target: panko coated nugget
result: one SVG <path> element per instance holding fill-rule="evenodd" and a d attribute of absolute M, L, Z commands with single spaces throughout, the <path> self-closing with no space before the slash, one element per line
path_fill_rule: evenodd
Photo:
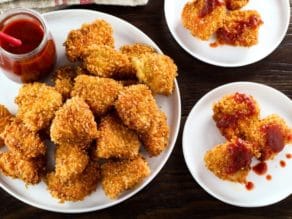
<path fill-rule="evenodd" d="M 4 140 L 5 144 L 12 153 L 16 154 L 23 159 L 27 159 L 34 158 L 38 156 L 43 155 L 46 153 L 46 147 L 41 139 L 37 133 L 29 130 L 20 120 L 16 118 L 11 123 L 6 126 L 4 131 L 1 135 Z"/>
<path fill-rule="evenodd" d="M 177 67 L 171 58 L 165 55 L 154 53 L 149 53 L 138 56 L 140 57 L 132 57 L 132 63 L 136 71 L 137 77 L 139 81 L 148 85 L 153 92 L 158 94 L 169 95 L 171 94 L 173 90 L 175 77 L 177 76 Z"/>
<path fill-rule="evenodd" d="M 121 79 L 130 78 L 135 78 L 135 72 L 134 72 L 130 61 L 127 55 L 123 54 L 108 46 L 93 45 L 84 50 L 83 56 L 83 65 L 85 69 L 92 74 L 100 77 L 111 78 Z"/>
<path fill-rule="evenodd" d="M 134 43 L 136 44 L 131 44 L 122 46 L 120 49 L 120 51 L 124 54 L 128 55 L 130 57 L 135 57 L 144 54 L 150 53 L 154 53 L 158 52 L 152 47 L 146 44 Z"/>
<path fill-rule="evenodd" d="M 218 177 L 222 179 L 235 182 L 244 183 L 249 172 L 252 158 L 252 144 L 237 138 L 236 138 L 223 144 L 220 144 L 214 147 L 206 153 L 204 158 L 206 167 Z"/>
<path fill-rule="evenodd" d="M 140 142 L 136 133 L 128 128 L 122 124 L 121 120 L 116 116 L 112 115 L 108 115 L 102 119 L 98 129 L 100 134 L 98 140 L 97 138 L 96 156 L 102 158 L 124 158 L 122 159 L 132 158 L 138 156 L 140 146 Z"/>
<path fill-rule="evenodd" d="M 0 104 L 0 134 L 4 131 L 5 127 L 12 121 L 10 120 L 14 117 L 12 115 L 5 106 Z M 4 141 L 0 136 L 0 147 L 4 146 Z"/>
<path fill-rule="evenodd" d="M 71 93 L 72 96 L 78 96 L 84 99 L 91 109 L 96 116 L 100 116 L 106 113 L 113 105 L 115 100 L 116 100 L 119 93 L 122 90 L 123 86 L 115 80 L 107 78 L 101 78 L 93 76 L 84 75 L 80 75 L 75 78 L 75 83 L 73 89 Z"/>
<path fill-rule="evenodd" d="M 189 29 L 191 31 L 192 35 L 198 37 L 203 40 L 207 40 L 215 33 L 217 29 L 223 26 L 223 22 L 225 18 L 227 9 L 226 11 L 225 3 L 221 0 L 215 1 L 219 3 L 212 4 L 213 7 L 208 7 L 208 1 L 202 0 L 194 0 L 185 4 L 182 13 L 182 22 L 185 28 Z"/>
<path fill-rule="evenodd" d="M 54 88 L 42 83 L 34 82 L 35 83 L 25 84 L 20 88 L 19 93 L 15 100 L 15 101 L 19 108 L 16 116 L 21 119 L 28 128 L 33 131 L 38 131 L 47 128 L 50 124 L 51 120 L 55 117 L 55 112 L 62 104 L 62 95 L 54 89 Z"/>
<path fill-rule="evenodd" d="M 96 190 L 98 182 L 100 178 L 100 172 L 98 164 L 95 162 L 90 162 L 85 169 L 81 174 L 80 177 L 70 180 L 64 182 L 60 178 L 56 176 L 55 172 L 52 172 L 47 175 L 46 181 L 48 189 L 52 196 L 58 199 L 62 202 L 67 201 L 80 201 L 82 200 L 91 193 Z"/>
<path fill-rule="evenodd" d="M 103 164 L 101 168 L 102 182 L 102 186 L 107 196 L 112 199 L 116 199 L 121 193 L 132 188 L 143 181 L 144 178 L 150 174 L 150 169 L 147 163 L 143 158 L 139 156 L 139 157 L 130 160 L 116 161 L 109 161 Z"/>
<path fill-rule="evenodd" d="M 226 4 L 226 7 L 230 10 L 237 10 L 245 6 L 249 1 L 250 0 L 225 0 Z"/>
<path fill-rule="evenodd" d="M 82 98 L 78 97 L 73 97 L 67 100 L 65 104 L 56 112 L 56 115 L 52 123 L 50 130 L 51 139 L 54 143 L 59 144 L 76 144 L 82 146 L 80 147 L 88 146 L 92 140 L 94 140 L 97 136 L 97 126 L 94 119 L 94 116 L 89 107 Z"/>
<path fill-rule="evenodd" d="M 65 181 L 76 178 L 77 177 L 81 174 L 86 167 L 89 161 L 89 157 L 86 152 L 87 151 L 82 150 L 79 146 L 67 144 L 60 144 L 62 145 L 57 145 L 56 149 L 55 158 L 55 168 L 56 176 L 60 178 L 60 180 Z"/>
<path fill-rule="evenodd" d="M 114 47 L 114 42 L 112 26 L 105 21 L 103 20 L 97 20 L 93 22 L 88 24 L 83 24 L 81 28 L 79 29 L 73 30 L 69 33 L 66 41 L 64 44 L 66 48 L 66 54 L 69 60 L 73 62 L 78 61 L 82 55 L 83 50 L 87 48 L 89 46 L 93 44 L 104 45 L 106 45 L 110 47 Z"/>
<path fill-rule="evenodd" d="M 22 180 L 27 184 L 36 184 L 40 182 L 45 170 L 45 161 L 44 157 L 40 157 L 33 159 L 28 160 L 24 160 L 15 154 L 9 151 L 10 152 L 1 153 L 0 151 L 0 170 L 4 175 L 9 176 L 13 178 L 18 178 Z"/>

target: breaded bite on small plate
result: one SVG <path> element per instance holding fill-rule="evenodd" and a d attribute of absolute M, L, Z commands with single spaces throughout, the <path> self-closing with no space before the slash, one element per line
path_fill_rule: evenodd
<path fill-rule="evenodd" d="M 249 130 L 256 125 L 259 119 L 260 110 L 257 102 L 252 96 L 241 93 L 233 93 L 235 94 L 226 95 L 213 105 L 213 118 L 217 126 L 221 133 L 226 139 L 230 139 L 236 136 L 245 139 L 247 134 Z"/>
<path fill-rule="evenodd" d="M 93 76 L 84 75 L 80 75 L 75 78 L 75 83 L 70 96 L 78 96 L 84 99 L 89 106 L 93 113 L 97 116 L 101 116 L 113 107 L 114 102 L 117 98 L 119 93 L 124 87 L 118 82 L 112 79 L 108 78 L 101 78 Z"/>
<path fill-rule="evenodd" d="M 16 116 L 23 121 L 23 122 L 29 129 L 33 131 L 38 131 L 47 128 L 50 124 L 51 120 L 55 117 L 55 112 L 62 104 L 62 95 L 53 88 L 43 83 L 35 82 L 28 84 L 24 84 L 20 89 L 18 95 L 15 100 L 15 101 L 19 108 Z"/>
<path fill-rule="evenodd" d="M 140 156 L 130 160 L 114 161 L 108 161 L 101 166 L 102 186 L 107 196 L 112 199 L 116 199 L 123 192 L 132 188 L 143 181 L 144 178 L 150 174 L 150 169 L 145 159 Z"/>
<path fill-rule="evenodd" d="M 217 42 L 220 44 L 226 44 L 234 46 L 238 46 L 249 47 L 254 45 L 258 43 L 258 35 L 259 29 L 263 22 L 260 15 L 257 11 L 253 10 L 249 10 L 243 11 L 235 10 L 237 11 L 231 11 L 228 15 L 224 21 L 224 25 L 217 30 L 216 34 L 217 38 Z"/>
<path fill-rule="evenodd" d="M 79 177 L 79 175 L 83 172 L 87 165 L 89 161 L 89 156 L 88 156 L 86 151 L 81 149 L 80 146 L 76 145 L 66 144 L 60 144 L 62 145 L 57 145 L 55 155 L 55 170 L 56 176 L 60 178 L 60 180 L 65 181 Z"/>
<path fill-rule="evenodd" d="M 45 159 L 44 157 L 40 157 L 28 160 L 25 160 L 10 151 L 8 152 L 3 152 L 5 153 L 0 152 L 0 169 L 1 173 L 7 176 L 9 176 L 13 178 L 17 178 L 22 180 L 27 184 L 36 184 L 40 182 L 43 175 L 45 171 Z"/>
<path fill-rule="evenodd" d="M 249 143 L 238 138 L 236 138 L 223 144 L 220 144 L 214 147 L 205 154 L 204 159 L 206 167 L 218 177 L 221 179 L 241 183 L 245 183 L 247 176 L 249 172 L 252 158 L 252 144 Z"/>
<path fill-rule="evenodd" d="M 184 7 L 181 15 L 183 24 L 186 29 L 190 30 L 193 36 L 197 37 L 203 40 L 207 40 L 215 33 L 217 29 L 223 26 L 223 22 L 226 16 L 227 11 L 225 5 L 224 1 L 220 0 L 194 0 L 187 3 Z"/>
<path fill-rule="evenodd" d="M 82 200 L 96 190 L 98 182 L 100 178 L 100 171 L 98 163 L 91 161 L 86 167 L 84 171 L 81 173 L 80 177 L 71 180 L 65 181 L 61 181 L 60 177 L 56 176 L 55 172 L 52 172 L 47 175 L 46 182 L 48 189 L 52 196 L 60 200 L 61 204 L 65 201 L 80 201 Z"/>
<path fill-rule="evenodd" d="M 6 126 L 10 123 L 13 117 L 13 116 L 8 110 L 5 106 L 0 104 L 0 135 L 1 135 L 1 134 L 4 130 Z M 4 146 L 4 141 L 1 137 L 1 136 L 0 137 L 0 147 Z"/>
<path fill-rule="evenodd" d="M 108 115 L 102 119 L 98 127 L 99 134 L 99 138 L 97 139 L 96 152 L 95 151 L 96 157 L 103 158 L 114 158 L 129 159 L 138 156 L 140 145 L 141 144 L 136 133 L 132 130 L 123 125 L 122 121 L 115 115 Z"/>
<path fill-rule="evenodd" d="M 6 126 L 4 131 L 1 134 L 1 136 L 4 140 L 5 144 L 11 152 L 17 155 L 23 159 L 28 159 L 37 157 L 43 155 L 45 155 L 46 151 L 46 147 L 44 143 L 41 139 L 38 133 L 30 130 L 26 127 L 22 121 L 16 118 L 11 123 Z"/>
<path fill-rule="evenodd" d="M 100 77 L 121 79 L 135 78 L 135 73 L 132 68 L 131 63 L 127 55 L 115 50 L 114 48 L 107 46 L 93 45 L 84 50 L 82 58 L 83 58 L 83 65 L 86 70 L 92 74 Z"/>
<path fill-rule="evenodd" d="M 92 112 L 89 107 L 83 99 L 79 97 L 73 97 L 67 100 L 65 104 L 56 112 L 56 115 L 53 121 L 50 129 L 50 133 L 51 139 L 54 143 L 59 144 L 74 144 L 78 145 L 82 148 L 87 147 L 97 136 L 97 126 Z"/>
<path fill-rule="evenodd" d="M 95 20 L 94 22 L 86 24 L 85 25 L 84 23 L 80 29 L 73 30 L 69 33 L 67 38 L 64 44 L 67 57 L 71 62 L 74 62 L 80 60 L 83 50 L 87 48 L 89 46 L 93 44 L 104 45 L 106 45 L 113 48 L 114 46 L 113 30 L 110 24 L 103 20 Z"/>
<path fill-rule="evenodd" d="M 225 0 L 226 6 L 228 10 L 237 10 L 245 6 L 249 1 L 250 0 Z"/>
<path fill-rule="evenodd" d="M 171 94 L 173 90 L 175 77 L 177 76 L 177 67 L 171 58 L 165 55 L 160 54 L 156 53 L 147 53 L 131 59 L 135 70 L 136 70 L 136 74 L 139 81 L 148 85 L 153 92 L 158 94 L 169 95 Z"/>

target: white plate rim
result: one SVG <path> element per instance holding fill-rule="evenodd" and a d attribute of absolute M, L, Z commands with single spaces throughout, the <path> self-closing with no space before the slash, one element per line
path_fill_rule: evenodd
<path fill-rule="evenodd" d="M 177 35 L 172 28 L 172 26 L 167 16 L 167 11 L 166 13 L 167 8 L 167 4 L 171 4 L 172 0 L 165 0 L 164 3 L 164 15 L 167 25 L 168 28 L 172 36 L 175 40 L 180 46 L 182 48 L 190 55 L 199 60 L 205 63 L 221 67 L 225 67 L 230 68 L 239 67 L 248 65 L 253 64 L 260 61 L 264 59 L 274 52 L 278 47 L 284 39 L 288 31 L 291 17 L 292 16 L 288 16 L 288 20 L 286 20 L 284 32 L 282 34 L 279 38 L 276 44 L 272 47 L 271 51 L 260 58 L 252 61 L 238 64 L 234 63 L 223 63 L 211 60 L 207 58 L 205 58 L 187 48 L 182 41 Z M 288 4 L 287 10 L 286 13 L 290 15 L 290 1 L 286 0 Z"/>
<path fill-rule="evenodd" d="M 138 186 L 131 192 L 120 199 L 114 200 L 110 203 L 95 207 L 90 207 L 76 210 L 72 209 L 56 209 L 52 207 L 44 206 L 30 201 L 23 198 L 13 191 L 6 187 L 4 183 L 0 182 L 0 187 L 9 194 L 22 202 L 37 208 L 53 212 L 64 213 L 82 213 L 95 211 L 105 209 L 111 207 L 120 203 L 132 197 L 149 185 L 152 181 L 158 174 L 165 165 L 169 158 L 175 146 L 180 128 L 181 120 L 181 97 L 179 88 L 176 78 L 174 84 L 175 85 L 174 90 L 175 97 L 178 105 L 177 112 L 178 119 L 177 120 L 177 125 L 174 129 L 174 133 L 173 140 L 169 145 L 169 149 L 164 159 L 157 168 L 148 179 L 143 182 L 143 185 Z M 100 15 L 112 19 L 116 20 L 121 23 L 135 29 L 140 34 L 145 38 L 153 43 L 158 51 L 158 52 L 163 53 L 158 46 L 154 41 L 138 28 L 132 24 L 127 21 L 113 15 L 106 13 L 98 11 L 86 9 L 64 9 L 66 10 L 53 11 L 42 14 L 46 19 L 46 16 L 62 14 L 81 13 L 91 13 L 96 15 Z"/>
<path fill-rule="evenodd" d="M 235 203 L 222 198 L 222 197 L 218 196 L 215 192 L 210 189 L 203 183 L 199 180 L 197 179 L 195 175 L 193 175 L 191 168 L 191 164 L 188 163 L 186 157 L 188 156 L 187 153 L 186 132 L 187 127 L 188 127 L 191 122 L 190 117 L 192 112 L 199 106 L 202 101 L 215 93 L 219 90 L 230 87 L 233 87 L 239 85 L 243 85 L 258 86 L 263 88 L 267 88 L 271 90 L 279 95 L 290 103 L 292 109 L 292 100 L 286 95 L 280 91 L 270 86 L 263 84 L 255 82 L 243 81 L 239 81 L 237 82 L 233 82 L 221 85 L 211 90 L 202 96 L 194 105 L 190 111 L 186 119 L 186 121 L 184 125 L 182 137 L 182 148 L 184 159 L 186 165 L 188 170 L 192 176 L 193 178 L 199 185 L 202 188 L 209 194 L 215 198 L 227 204 L 239 207 L 248 208 L 264 207 L 267 206 L 277 203 L 285 199 L 291 195 L 292 194 L 286 194 L 288 195 L 282 197 L 282 199 L 272 203 L 267 203 L 263 205 L 251 205 L 243 203 Z"/>

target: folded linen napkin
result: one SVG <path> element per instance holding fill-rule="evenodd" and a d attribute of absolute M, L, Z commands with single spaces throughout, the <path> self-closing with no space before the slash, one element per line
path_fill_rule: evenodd
<path fill-rule="evenodd" d="M 35 9 L 41 12 L 43 12 L 55 10 L 69 5 L 80 4 L 89 4 L 94 3 L 98 4 L 111 5 L 133 6 L 135 6 L 144 5 L 148 3 L 148 0 L 39 0 L 0 0 L 0 10 L 1 12 L 7 9 L 18 7 L 23 7 Z"/>

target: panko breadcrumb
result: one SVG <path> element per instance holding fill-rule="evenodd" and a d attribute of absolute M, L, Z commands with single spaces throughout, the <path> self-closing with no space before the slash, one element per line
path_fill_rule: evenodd
<path fill-rule="evenodd" d="M 5 144 L 11 152 L 15 154 L 24 159 L 28 159 L 38 157 L 36 156 L 44 155 L 46 152 L 46 147 L 41 139 L 37 133 L 30 130 L 22 123 L 22 121 L 16 118 L 11 123 L 7 125 L 1 135 L 4 140 Z"/>
<path fill-rule="evenodd" d="M 260 16 L 258 12 L 254 10 L 250 10 L 242 11 L 237 10 L 235 11 L 231 11 L 228 15 L 224 21 L 224 25 L 216 31 L 217 41 L 220 44 L 226 44 L 236 46 L 250 47 L 258 43 L 258 36 L 259 28 L 263 23 Z"/>
<path fill-rule="evenodd" d="M 171 58 L 165 55 L 154 53 L 149 53 L 138 56 L 140 57 L 132 57 L 132 63 L 137 73 L 137 76 L 140 82 L 142 82 L 149 86 L 154 93 L 166 95 L 170 95 L 173 90 L 175 77 L 177 76 L 177 67 Z"/>
<path fill-rule="evenodd" d="M 223 26 L 223 22 L 226 16 L 226 11 L 225 3 L 220 0 L 213 0 L 209 3 L 210 0 L 206 1 L 207 0 L 194 0 L 187 3 L 184 7 L 182 13 L 182 22 L 185 28 L 191 31 L 192 35 L 198 37 L 203 40 L 208 40 L 217 30 L 219 28 Z"/>
<path fill-rule="evenodd" d="M 135 72 L 132 71 L 131 63 L 127 55 L 115 50 L 115 49 L 108 46 L 93 45 L 84 50 L 83 57 L 83 65 L 85 69 L 92 74 L 101 77 L 121 79 L 126 78 L 135 78 Z"/>
<path fill-rule="evenodd" d="M 152 47 L 146 44 L 134 43 L 136 44 L 122 45 L 124 46 L 120 47 L 120 51 L 124 54 L 128 55 L 130 57 L 135 57 L 139 56 L 143 54 L 151 53 L 155 53 L 158 51 Z"/>
<path fill-rule="evenodd" d="M 252 158 L 252 145 L 247 142 L 237 138 L 236 138 L 223 144 L 219 144 L 210 150 L 206 153 L 204 158 L 206 167 L 218 177 L 224 180 L 232 181 L 241 183 L 245 182 L 249 171 Z"/>
<path fill-rule="evenodd" d="M 85 147 L 89 145 L 91 141 L 97 137 L 97 126 L 94 119 L 94 116 L 89 107 L 82 98 L 78 97 L 74 97 L 67 100 L 65 104 L 56 112 L 56 115 L 52 123 L 50 131 L 51 139 L 54 143 L 59 144 L 76 144 Z"/>
<path fill-rule="evenodd" d="M 89 161 L 89 156 L 88 156 L 86 151 L 82 150 L 78 145 L 64 144 L 60 144 L 62 145 L 57 145 L 56 149 L 55 158 L 55 168 L 56 176 L 60 178 L 60 180 L 65 181 L 79 177 L 79 176 L 83 171 L 86 167 Z"/>
<path fill-rule="evenodd" d="M 74 96 L 78 96 L 84 99 L 91 109 L 96 116 L 100 116 L 106 113 L 113 105 L 115 100 L 116 100 L 119 93 L 123 87 L 120 83 L 112 79 L 108 78 L 100 78 L 93 76 L 81 75 L 76 77 L 74 86 L 71 95 Z"/>
<path fill-rule="evenodd" d="M 91 161 L 87 166 L 80 176 L 74 179 L 66 181 L 61 180 L 60 177 L 56 176 L 55 172 L 52 172 L 47 175 L 46 181 L 48 189 L 52 196 L 60 200 L 60 202 L 69 201 L 80 201 L 90 194 L 96 190 L 98 182 L 100 178 L 100 172 L 98 164 L 95 162 Z"/>
<path fill-rule="evenodd" d="M 123 124 L 120 119 L 116 116 L 112 115 L 108 115 L 102 119 L 99 125 L 99 138 L 97 139 L 96 156 L 100 158 L 118 158 L 127 159 L 132 158 L 138 156 L 140 146 L 140 142 L 136 133 L 125 126 Z"/>
<path fill-rule="evenodd" d="M 29 129 L 33 131 L 38 131 L 47 128 L 50 124 L 51 120 L 55 117 L 55 112 L 62 104 L 62 95 L 53 88 L 43 83 L 35 82 L 28 84 L 24 84 L 20 89 L 18 95 L 15 100 L 15 101 L 19 108 L 16 116 L 23 121 L 23 122 Z"/>
<path fill-rule="evenodd" d="M 250 0 L 225 0 L 227 9 L 232 10 L 237 10 L 245 6 L 249 1 Z"/>
<path fill-rule="evenodd" d="M 104 45 L 106 45 L 110 47 L 114 47 L 114 43 L 113 32 L 112 28 L 110 24 L 103 20 L 95 20 L 94 22 L 87 24 L 83 24 L 81 28 L 79 29 L 73 30 L 69 33 L 65 43 L 64 43 L 66 50 L 66 54 L 69 60 L 73 62 L 78 61 L 80 58 L 84 49 L 93 44 Z"/>
<path fill-rule="evenodd" d="M 13 178 L 18 178 L 22 180 L 27 184 L 36 184 L 40 182 L 45 170 L 45 161 L 44 157 L 39 157 L 34 159 L 26 160 L 23 159 L 17 155 L 9 151 L 9 152 L 0 153 L 0 170 L 4 175 L 9 176 Z"/>
<path fill-rule="evenodd" d="M 0 134 L 4 131 L 5 127 L 12 121 L 10 120 L 14 117 L 12 115 L 5 106 L 0 104 Z M 0 136 L 0 147 L 4 146 L 4 141 Z"/>
<path fill-rule="evenodd" d="M 107 196 L 112 199 L 115 199 L 123 192 L 134 187 L 150 174 L 150 169 L 147 163 L 143 158 L 139 156 L 139 157 L 130 160 L 116 161 L 108 161 L 102 165 L 101 169 L 102 181 L 102 186 Z"/>

